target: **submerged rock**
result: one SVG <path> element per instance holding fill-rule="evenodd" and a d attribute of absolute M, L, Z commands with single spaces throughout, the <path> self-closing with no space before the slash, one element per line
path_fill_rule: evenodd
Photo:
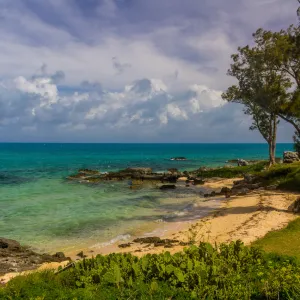
<path fill-rule="evenodd" d="M 162 185 L 160 188 L 160 190 L 165 190 L 176 189 L 176 185 Z"/>
<path fill-rule="evenodd" d="M 183 157 L 173 157 L 169 160 L 174 161 L 184 161 L 188 159 L 184 157 Z"/>
<path fill-rule="evenodd" d="M 128 168 L 124 170 L 119 171 L 121 172 L 130 173 L 136 174 L 139 174 L 143 175 L 150 174 L 152 173 L 152 169 L 150 168 L 138 167 L 134 167 L 136 168 Z"/>
<path fill-rule="evenodd" d="M 79 174 L 86 175 L 92 175 L 99 174 L 101 173 L 97 170 L 84 169 L 80 169 L 78 172 Z"/>

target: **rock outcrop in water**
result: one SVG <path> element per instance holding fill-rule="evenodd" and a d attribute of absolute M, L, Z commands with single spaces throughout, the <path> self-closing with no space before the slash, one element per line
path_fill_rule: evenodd
<path fill-rule="evenodd" d="M 176 183 L 178 178 L 179 178 L 180 174 L 179 172 L 175 174 L 169 174 L 153 173 L 151 168 L 144 168 L 138 167 L 140 168 L 129 168 L 115 172 L 111 172 L 103 174 L 97 171 L 87 170 L 79 170 L 77 174 L 67 177 L 68 181 L 69 180 L 77 181 L 83 183 L 98 183 L 102 182 L 115 180 L 119 181 L 126 180 L 137 180 L 141 182 L 148 181 L 154 181 L 162 183 Z"/>
<path fill-rule="evenodd" d="M 56 253 L 55 255 L 43 254 L 39 254 L 29 249 L 31 248 L 21 246 L 20 243 L 14 240 L 4 238 L 0 238 L 0 275 L 12 272 L 19 272 L 36 269 L 44 263 L 53 262 L 60 262 L 68 260 L 62 252 Z"/>

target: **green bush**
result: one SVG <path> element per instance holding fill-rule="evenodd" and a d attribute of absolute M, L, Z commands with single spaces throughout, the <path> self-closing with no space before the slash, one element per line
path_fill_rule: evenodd
<path fill-rule="evenodd" d="M 204 178 L 220 177 L 221 178 L 232 178 L 241 177 L 245 174 L 250 173 L 256 173 L 262 171 L 268 164 L 269 163 L 264 161 L 259 163 L 248 165 L 250 166 L 232 167 L 225 167 L 214 169 L 199 171 L 198 176 Z"/>
<path fill-rule="evenodd" d="M 201 243 L 199 247 L 194 246 L 172 256 L 169 252 L 157 255 L 148 255 L 138 258 L 130 254 L 112 254 L 105 256 L 98 255 L 96 258 L 86 259 L 75 264 L 75 267 L 56 275 L 51 272 L 34 273 L 24 277 L 18 277 L 9 282 L 7 286 L 0 290 L 0 299 L 136 299 L 289 299 L 300 299 L 300 267 L 297 260 L 292 258 L 266 255 L 261 249 L 253 247 L 245 247 L 240 241 L 227 245 L 223 244 L 218 247 L 214 247 L 206 243 Z"/>

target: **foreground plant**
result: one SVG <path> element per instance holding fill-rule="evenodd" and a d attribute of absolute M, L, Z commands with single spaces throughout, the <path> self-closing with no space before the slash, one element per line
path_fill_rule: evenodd
<path fill-rule="evenodd" d="M 268 256 L 260 249 L 253 247 L 245 247 L 240 241 L 227 245 L 223 244 L 217 247 L 205 243 L 185 249 L 184 252 L 172 255 L 168 252 L 157 255 L 148 255 L 138 258 L 130 254 L 112 254 L 105 256 L 98 255 L 96 258 L 86 259 L 75 264 L 75 267 L 56 275 L 52 272 L 36 273 L 23 277 L 19 277 L 13 280 L 4 288 L 0 290 L 0 299 L 7 299 L 43 299 L 125 299 L 129 298 L 136 299 L 228 299 L 300 299 L 300 268 L 296 259 L 276 255 Z"/>

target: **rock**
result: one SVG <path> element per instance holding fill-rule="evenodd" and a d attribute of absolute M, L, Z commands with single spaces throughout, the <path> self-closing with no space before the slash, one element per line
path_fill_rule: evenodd
<path fill-rule="evenodd" d="M 242 196 L 248 194 L 250 191 L 250 189 L 243 187 L 241 188 L 232 188 L 231 190 L 231 194 L 233 195 Z"/>
<path fill-rule="evenodd" d="M 250 184 L 253 183 L 253 182 L 256 178 L 257 177 L 251 174 L 245 174 L 244 176 L 244 180 L 245 182 Z"/>
<path fill-rule="evenodd" d="M 163 190 L 176 189 L 176 185 L 162 185 L 160 188 L 160 190 Z"/>
<path fill-rule="evenodd" d="M 64 253 L 62 252 L 58 252 L 54 254 L 53 257 L 56 257 L 62 259 L 62 258 L 66 258 Z"/>
<path fill-rule="evenodd" d="M 197 178 L 193 179 L 194 186 L 195 185 L 201 185 L 205 184 L 205 181 L 200 178 Z"/>
<path fill-rule="evenodd" d="M 291 212 L 296 213 L 300 213 L 300 198 L 298 198 L 295 202 L 288 207 L 288 211 Z"/>
<path fill-rule="evenodd" d="M 178 169 L 174 168 L 170 168 L 169 170 L 168 168 L 168 172 L 172 174 L 177 174 L 178 173 Z"/>
<path fill-rule="evenodd" d="M 162 239 L 158 237 L 146 237 L 142 238 L 138 238 L 133 241 L 133 242 L 143 244 L 148 244 L 149 247 L 152 243 L 156 247 L 164 246 L 166 248 L 172 248 L 174 243 L 179 243 L 179 241 L 174 239 Z"/>
<path fill-rule="evenodd" d="M 239 167 L 240 166 L 248 166 L 249 165 L 249 161 L 248 163 L 247 161 L 242 159 L 238 159 L 237 163 Z"/>
<path fill-rule="evenodd" d="M 126 248 L 131 247 L 131 243 L 126 243 L 118 245 L 119 248 Z"/>
<path fill-rule="evenodd" d="M 285 153 L 284 151 L 283 158 L 283 163 L 291 163 L 300 161 L 299 156 L 297 152 L 287 151 Z"/>
<path fill-rule="evenodd" d="M 77 172 L 80 174 L 85 175 L 92 175 L 99 174 L 100 172 L 96 170 L 85 169 L 81 169 Z"/>
<path fill-rule="evenodd" d="M 152 173 L 152 169 L 150 168 L 138 167 L 134 167 L 136 168 L 128 168 L 124 170 L 123 171 L 123 172 L 132 173 L 137 173 L 143 175 L 141 174 L 147 175 L 145 174 L 150 174 Z"/>
<path fill-rule="evenodd" d="M 212 192 L 208 194 L 204 194 L 204 196 L 205 198 L 214 197 L 218 195 L 219 195 L 221 194 L 214 192 L 216 191 L 212 191 Z"/>
<path fill-rule="evenodd" d="M 150 244 L 155 243 L 161 240 L 159 237 L 145 237 L 143 238 L 138 238 L 133 240 L 134 243 L 146 244 Z"/>
<path fill-rule="evenodd" d="M 171 183 L 176 183 L 178 178 L 178 176 L 172 175 L 171 176 L 167 176 L 162 178 L 161 181 L 163 184 L 164 182 Z"/>
<path fill-rule="evenodd" d="M 55 262 L 61 262 L 69 259 L 61 256 L 61 254 L 57 256 L 48 254 L 40 254 L 35 252 L 31 250 L 27 247 L 22 247 L 19 242 L 3 238 L 0 238 L 0 275 L 8 273 L 12 270 L 16 270 L 19 272 L 36 269 L 40 265 L 44 263 Z"/>
<path fill-rule="evenodd" d="M 183 157 L 174 157 L 169 160 L 174 161 L 184 161 L 188 159 L 184 157 Z"/>
<path fill-rule="evenodd" d="M 220 194 L 223 195 L 225 195 L 226 198 L 230 198 L 232 193 L 231 194 L 231 189 L 227 187 L 223 187 L 221 190 Z"/>
<path fill-rule="evenodd" d="M 15 250 L 19 250 L 21 247 L 20 243 L 14 240 L 4 238 L 0 238 L 0 249 L 8 249 L 13 251 Z"/>
<path fill-rule="evenodd" d="M 278 186 L 276 185 L 272 185 L 265 187 L 265 190 L 276 190 Z"/>
<path fill-rule="evenodd" d="M 76 256 L 81 257 L 79 258 L 84 258 L 88 256 L 84 255 L 83 251 L 79 252 Z"/>

